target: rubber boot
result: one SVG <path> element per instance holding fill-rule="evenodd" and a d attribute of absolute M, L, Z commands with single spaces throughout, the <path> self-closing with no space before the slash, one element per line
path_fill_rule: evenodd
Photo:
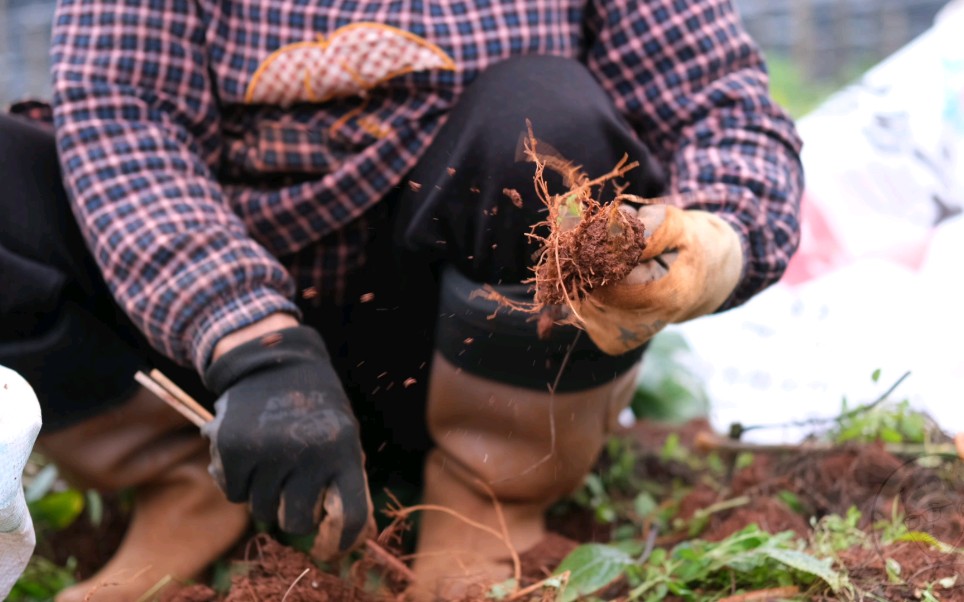
<path fill-rule="evenodd" d="M 228 502 L 207 471 L 209 456 L 207 444 L 194 426 L 146 390 L 140 389 L 133 398 L 117 408 L 81 423 L 41 437 L 37 445 L 58 467 L 63 475 L 76 486 L 106 491 L 133 488 L 134 498 L 131 519 L 122 543 L 111 559 L 94 576 L 58 594 L 56 602 L 134 601 L 162 582 L 173 585 L 200 578 L 211 564 L 232 547 L 244 534 L 249 523 L 249 514 L 245 506 Z"/>
<path fill-rule="evenodd" d="M 509 544 L 517 554 L 528 550 L 546 535 L 544 513 L 549 506 L 580 486 L 596 461 L 608 434 L 615 427 L 619 412 L 627 406 L 634 392 L 639 362 L 605 384 L 583 390 L 552 395 L 544 390 L 514 386 L 466 372 L 438 353 L 434 359 L 428 402 L 428 425 L 437 445 L 427 460 L 424 484 L 424 503 L 448 508 L 458 515 L 432 510 L 423 511 L 413 569 L 416 579 L 407 596 L 416 601 L 447 600 L 486 593 L 488 587 L 513 576 L 514 570 Z M 470 525 L 470 520 L 488 529 Z"/>

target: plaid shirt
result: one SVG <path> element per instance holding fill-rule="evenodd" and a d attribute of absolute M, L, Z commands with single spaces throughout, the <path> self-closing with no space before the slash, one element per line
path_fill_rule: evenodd
<path fill-rule="evenodd" d="M 746 261 L 743 278 L 728 306 L 740 303 L 780 277 L 798 240 L 797 212 L 802 183 L 798 139 L 791 122 L 768 96 L 765 69 L 758 49 L 746 35 L 729 0 L 416 0 L 404 3 L 373 0 L 230 0 L 60 0 L 54 27 L 53 61 L 55 124 L 67 187 L 80 225 L 116 299 L 157 348 L 177 361 L 204 369 L 219 338 L 276 311 L 297 314 L 295 291 L 313 286 L 327 295 L 341 295 L 346 274 L 363 260 L 365 213 L 414 166 L 463 90 L 487 65 L 526 52 L 558 55 L 583 60 L 646 143 L 671 170 L 673 191 L 687 194 L 689 206 L 717 212 L 741 233 Z"/>

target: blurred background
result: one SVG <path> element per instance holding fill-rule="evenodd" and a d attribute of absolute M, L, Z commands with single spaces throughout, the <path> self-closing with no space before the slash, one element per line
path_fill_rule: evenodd
<path fill-rule="evenodd" d="M 800 116 L 835 89 L 850 81 L 927 29 L 946 0 L 735 0 L 748 28 L 764 49 L 771 64 L 774 93 L 778 100 L 796 116 Z M 0 0 L 0 105 L 28 97 L 46 98 L 48 94 L 47 55 L 53 0 Z"/>

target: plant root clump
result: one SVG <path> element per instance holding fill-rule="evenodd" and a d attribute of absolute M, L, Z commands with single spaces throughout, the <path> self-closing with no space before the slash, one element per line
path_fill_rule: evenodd
<path fill-rule="evenodd" d="M 624 202 L 646 203 L 651 201 L 636 196 L 622 193 L 624 186 L 615 185 L 617 194 L 611 202 L 604 204 L 598 199 L 603 185 L 619 178 L 638 166 L 638 162 L 629 162 L 625 155 L 610 172 L 591 180 L 582 169 L 537 140 L 533 134 L 531 123 L 527 122 L 527 135 L 522 152 L 525 159 L 535 164 L 534 182 L 536 194 L 548 211 L 547 219 L 533 225 L 527 236 L 539 244 L 532 277 L 523 282 L 534 287 L 534 302 L 528 303 L 506 299 L 490 289 L 486 296 L 513 310 L 549 316 L 551 323 L 581 324 L 573 303 L 585 299 L 594 289 L 623 280 L 642 260 L 646 244 L 644 236 L 645 228 L 633 211 L 624 210 Z M 560 175 L 567 190 L 557 194 L 550 192 L 544 177 L 546 168 Z M 518 197 L 518 191 L 508 190 L 504 193 L 511 198 Z M 566 307 L 573 311 L 566 317 L 560 309 Z M 540 334 L 549 330 L 540 323 Z"/>
<path fill-rule="evenodd" d="M 535 277 L 530 281 L 536 284 L 535 303 L 543 305 L 563 305 L 574 299 L 582 298 L 594 289 L 624 279 L 635 266 L 641 262 L 645 245 L 643 224 L 622 211 L 606 208 L 583 220 L 572 230 L 557 233 L 556 240 L 549 240 L 541 260 L 535 269 Z"/>

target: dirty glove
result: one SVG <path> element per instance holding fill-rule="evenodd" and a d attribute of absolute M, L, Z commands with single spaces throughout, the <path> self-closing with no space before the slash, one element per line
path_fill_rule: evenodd
<path fill-rule="evenodd" d="M 622 354 L 643 344 L 670 323 L 678 323 L 716 311 L 734 291 L 742 273 L 743 261 L 742 245 L 735 229 L 715 215 L 700 210 L 685 210 L 666 205 L 647 205 L 639 209 L 638 216 L 646 228 L 647 238 L 642 263 L 620 282 L 597 288 L 586 298 L 573 305 L 579 319 L 590 337 L 602 351 L 614 355 Z"/>
<path fill-rule="evenodd" d="M 213 362 L 203 377 L 208 387 L 220 396 L 215 405 L 216 418 L 202 429 L 210 441 L 213 475 L 231 502 L 249 502 L 254 519 L 277 523 L 284 532 L 307 534 L 321 523 L 313 555 L 323 561 L 357 545 L 373 526 L 372 509 L 364 469 L 357 422 L 320 335 L 309 327 L 299 326 L 261 337 L 235 347 Z"/>

